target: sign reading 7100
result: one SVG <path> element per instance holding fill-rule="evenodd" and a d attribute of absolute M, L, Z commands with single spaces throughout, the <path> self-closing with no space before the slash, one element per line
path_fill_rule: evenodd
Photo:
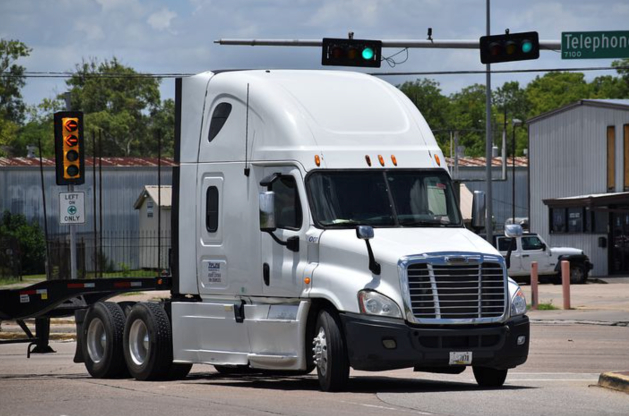
<path fill-rule="evenodd" d="M 84 192 L 67 192 L 65 193 L 60 193 L 59 196 L 60 208 L 59 215 L 60 224 L 85 224 L 85 213 Z"/>
<path fill-rule="evenodd" d="M 603 32 L 563 32 L 561 44 L 561 59 L 600 59 L 629 58 L 629 31 L 607 31 Z"/>

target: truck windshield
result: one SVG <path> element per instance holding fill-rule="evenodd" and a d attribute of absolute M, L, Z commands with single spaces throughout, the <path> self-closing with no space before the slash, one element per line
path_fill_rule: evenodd
<path fill-rule="evenodd" d="M 373 170 L 371 171 L 321 171 L 312 173 L 307 180 L 307 189 L 315 223 L 321 228 L 353 228 L 357 225 L 370 225 L 376 227 L 461 227 L 460 213 L 453 194 L 451 181 L 447 173 L 441 170 Z"/>

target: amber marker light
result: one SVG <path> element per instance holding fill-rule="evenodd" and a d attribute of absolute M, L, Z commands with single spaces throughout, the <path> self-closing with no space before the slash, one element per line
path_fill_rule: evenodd
<path fill-rule="evenodd" d="M 365 155 L 365 159 L 368 165 L 368 166 L 372 166 L 371 160 L 369 156 L 367 155 Z"/>
<path fill-rule="evenodd" d="M 319 167 L 320 167 L 320 163 L 321 163 L 320 157 L 319 155 L 315 155 L 314 159 L 315 161 L 316 166 Z"/>
<path fill-rule="evenodd" d="M 441 166 L 440 160 L 439 156 L 435 154 L 435 160 L 439 167 L 440 166 Z"/>
<path fill-rule="evenodd" d="M 378 159 L 382 167 L 383 165 L 384 167 L 384 159 L 382 155 L 378 155 Z"/>
<path fill-rule="evenodd" d="M 397 166 L 397 160 L 395 156 L 393 155 L 391 155 L 391 159 L 393 164 L 395 165 L 393 166 Z"/>
<path fill-rule="evenodd" d="M 307 285 L 309 285 L 311 281 L 312 280 L 308 277 L 307 276 L 304 280 L 304 283 Z"/>

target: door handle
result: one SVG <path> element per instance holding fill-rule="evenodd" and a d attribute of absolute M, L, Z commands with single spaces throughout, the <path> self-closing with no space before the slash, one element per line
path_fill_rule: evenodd
<path fill-rule="evenodd" d="M 263 279 L 266 286 L 269 286 L 270 284 L 270 267 L 268 263 L 264 263 L 263 266 Z"/>
<path fill-rule="evenodd" d="M 530 257 L 528 256 L 530 255 L 525 255 L 527 254 L 521 256 L 524 258 Z"/>

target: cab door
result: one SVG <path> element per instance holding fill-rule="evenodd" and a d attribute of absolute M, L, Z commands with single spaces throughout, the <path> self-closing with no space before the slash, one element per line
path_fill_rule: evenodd
<path fill-rule="evenodd" d="M 508 272 L 509 276 L 519 276 L 527 274 L 523 271 L 519 247 L 518 247 L 517 242 L 515 248 L 511 251 L 510 266 Z M 504 236 L 500 236 L 496 238 L 497 240 L 497 248 L 501 255 L 506 258 L 507 253 L 509 248 L 511 244 L 511 238 Z"/>
<path fill-rule="evenodd" d="M 540 274 L 544 273 L 549 268 L 549 258 L 547 249 L 541 239 L 536 235 L 525 235 L 521 237 L 521 257 L 522 267 L 526 274 L 530 274 L 531 270 L 531 263 L 535 260 L 538 264 L 538 270 Z"/>
<path fill-rule="evenodd" d="M 264 173 L 265 177 L 279 173 L 280 175 L 272 184 L 270 190 L 275 193 L 275 219 L 277 228 L 273 233 L 281 242 L 286 242 L 290 239 L 298 239 L 299 251 L 293 251 L 275 241 L 269 233 L 261 231 L 261 259 L 260 270 L 264 295 L 282 297 L 299 297 L 303 289 L 303 275 L 307 262 L 307 255 L 305 234 L 308 221 L 307 217 L 306 198 L 301 171 L 293 166 L 266 167 Z M 260 187 L 260 192 L 268 191 L 266 187 Z"/>

